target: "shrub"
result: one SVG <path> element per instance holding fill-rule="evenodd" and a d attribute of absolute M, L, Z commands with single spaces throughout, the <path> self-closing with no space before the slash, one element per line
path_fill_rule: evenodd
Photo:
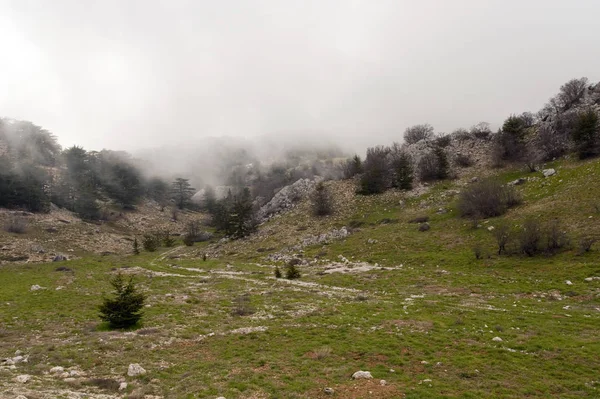
<path fill-rule="evenodd" d="M 390 187 L 390 177 L 388 171 L 388 160 L 389 148 L 381 146 L 367 148 L 367 155 L 363 166 L 364 170 L 360 180 L 360 184 L 359 193 L 365 195 L 382 193 Z"/>
<path fill-rule="evenodd" d="M 114 298 L 104 298 L 102 303 L 99 308 L 100 312 L 100 317 L 103 321 L 108 322 L 111 328 L 125 328 L 133 326 L 139 322 L 143 315 L 142 311 L 146 297 L 143 293 L 139 293 L 136 288 L 132 277 L 126 282 L 122 275 L 118 274 L 110 282 L 114 289 Z"/>
<path fill-rule="evenodd" d="M 584 159 L 590 157 L 598 155 L 600 152 L 600 127 L 598 115 L 592 108 L 578 114 L 572 135 L 575 146 L 580 159 Z"/>
<path fill-rule="evenodd" d="M 580 239 L 579 252 L 579 254 L 584 254 L 582 253 L 590 252 L 594 243 L 598 240 L 597 239 L 592 237 L 584 237 Z"/>
<path fill-rule="evenodd" d="M 163 245 L 168 248 L 173 247 L 175 243 L 175 239 L 171 237 L 170 233 L 169 232 L 165 232 L 163 235 Z"/>
<path fill-rule="evenodd" d="M 24 234 L 27 230 L 28 226 L 28 222 L 25 218 L 21 217 L 10 217 L 6 222 L 4 226 L 4 230 L 9 233 Z"/>
<path fill-rule="evenodd" d="M 407 128 L 404 133 L 404 141 L 408 144 L 413 144 L 418 142 L 422 140 L 430 140 L 433 136 L 434 129 L 431 125 L 427 124 L 420 124 Z"/>
<path fill-rule="evenodd" d="M 195 242 L 195 241 L 194 237 L 189 234 L 185 234 L 183 238 L 183 243 L 187 246 L 193 246 Z"/>
<path fill-rule="evenodd" d="M 470 217 L 474 219 L 493 217 L 502 215 L 510 208 L 518 204 L 520 201 L 513 187 L 503 185 L 499 182 L 495 180 L 485 180 L 474 184 L 467 188 L 461 193 L 458 204 L 459 213 L 463 217 Z"/>
<path fill-rule="evenodd" d="M 460 153 L 458 153 L 455 157 L 454 162 L 455 160 L 456 165 L 460 166 L 461 167 L 468 167 L 473 166 L 474 162 L 470 156 Z"/>
<path fill-rule="evenodd" d="M 402 151 L 398 145 L 394 144 L 392 148 L 390 166 L 392 174 L 392 186 L 400 189 L 411 190 L 413 186 L 414 174 L 413 172 L 412 159 L 410 155 L 404 151 Z"/>
<path fill-rule="evenodd" d="M 359 174 L 363 173 L 363 166 L 361 158 L 357 155 L 354 155 L 353 157 L 345 161 L 342 166 L 342 171 L 344 179 L 350 179 Z"/>
<path fill-rule="evenodd" d="M 418 229 L 420 232 L 424 232 L 430 230 L 431 227 L 430 227 L 429 223 L 425 222 L 425 223 L 420 224 Z"/>
<path fill-rule="evenodd" d="M 561 227 L 560 221 L 556 219 L 549 223 L 546 229 L 546 237 L 547 243 L 546 248 L 549 253 L 554 253 L 568 246 L 569 244 L 569 240 L 567 234 Z"/>
<path fill-rule="evenodd" d="M 435 138 L 435 142 L 434 142 L 437 147 L 444 148 L 448 147 L 451 143 L 451 136 L 446 134 L 440 134 Z"/>
<path fill-rule="evenodd" d="M 499 223 L 492 232 L 492 233 L 496 240 L 498 247 L 498 255 L 501 255 L 502 253 L 506 253 L 506 247 L 511 237 L 510 226 L 506 223 Z"/>
<path fill-rule="evenodd" d="M 567 152 L 569 145 L 569 133 L 565 134 L 565 130 L 561 129 L 556 129 L 549 125 L 544 124 L 539 127 L 537 134 L 533 142 L 533 144 L 539 155 L 539 160 L 543 162 L 550 161 L 563 155 Z"/>
<path fill-rule="evenodd" d="M 159 248 L 160 244 L 160 238 L 161 237 L 156 234 L 145 234 L 142 240 L 142 245 L 144 249 L 145 250 L 149 252 L 154 252 Z"/>
<path fill-rule="evenodd" d="M 286 267 L 286 279 L 292 280 L 293 279 L 297 279 L 301 277 L 301 275 L 297 267 L 296 266 L 296 262 L 289 261 Z"/>
<path fill-rule="evenodd" d="M 233 304 L 232 315 L 243 316 L 250 315 L 256 312 L 251 303 L 250 295 L 247 293 L 238 296 L 234 299 Z"/>
<path fill-rule="evenodd" d="M 488 139 L 491 134 L 490 124 L 486 122 L 480 122 L 470 128 L 470 132 L 471 136 L 477 139 Z"/>
<path fill-rule="evenodd" d="M 430 181 L 446 179 L 449 175 L 449 163 L 445 151 L 439 147 L 435 147 L 432 151 L 424 155 L 420 160 L 418 164 L 418 170 L 419 176 L 422 181 Z"/>
<path fill-rule="evenodd" d="M 323 182 L 319 182 L 316 186 L 314 191 L 311 196 L 311 203 L 312 211 L 313 215 L 318 216 L 325 216 L 329 215 L 333 213 L 333 201 L 329 189 L 325 186 Z"/>
<path fill-rule="evenodd" d="M 519 235 L 519 244 L 521 252 L 529 256 L 533 256 L 539 252 L 540 248 L 540 242 L 542 239 L 542 230 L 540 224 L 537 220 L 532 218 L 527 218 L 522 227 L 521 231 Z"/>
<path fill-rule="evenodd" d="M 275 268 L 274 274 L 275 278 L 282 278 L 282 274 L 281 271 L 277 265 Z"/>
<path fill-rule="evenodd" d="M 136 255 L 140 254 L 139 244 L 137 238 L 138 237 L 135 237 L 133 243 L 133 253 Z"/>
<path fill-rule="evenodd" d="M 473 248 L 473 253 L 476 259 L 479 260 L 483 258 L 483 249 L 481 245 L 482 244 L 476 244 Z"/>
<path fill-rule="evenodd" d="M 459 128 L 452 132 L 451 135 L 454 139 L 461 142 L 473 139 L 473 136 L 467 130 L 463 128 Z"/>

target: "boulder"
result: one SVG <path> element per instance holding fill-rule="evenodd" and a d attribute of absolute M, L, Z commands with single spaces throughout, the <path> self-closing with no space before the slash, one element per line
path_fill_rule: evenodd
<path fill-rule="evenodd" d="M 131 364 L 129 365 L 127 375 L 131 377 L 134 377 L 140 375 L 146 374 L 146 370 L 136 363 L 137 364 Z"/>
<path fill-rule="evenodd" d="M 552 176 L 556 174 L 556 170 L 552 168 L 548 169 L 544 169 L 542 172 L 542 174 L 545 176 L 543 177 L 548 177 Z"/>
<path fill-rule="evenodd" d="M 54 262 L 65 261 L 69 259 L 64 255 L 60 254 L 59 254 L 55 256 L 52 261 Z"/>
<path fill-rule="evenodd" d="M 492 341 L 497 342 L 503 342 L 502 338 L 495 336 L 497 337 L 492 338 Z"/>
<path fill-rule="evenodd" d="M 19 375 L 14 379 L 18 382 L 23 384 L 28 382 L 31 378 L 31 376 L 26 374 L 22 375 Z"/>
<path fill-rule="evenodd" d="M 352 379 L 372 379 L 373 377 L 369 371 L 357 371 L 352 375 Z"/>
<path fill-rule="evenodd" d="M 64 368 L 60 366 L 57 366 L 50 369 L 50 373 L 55 374 L 62 373 L 64 372 Z"/>

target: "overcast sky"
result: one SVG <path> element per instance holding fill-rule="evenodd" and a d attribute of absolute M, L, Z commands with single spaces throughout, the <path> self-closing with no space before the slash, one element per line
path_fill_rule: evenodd
<path fill-rule="evenodd" d="M 200 142 L 203 136 L 255 136 L 278 133 L 299 136 L 306 132 L 344 137 L 347 143 L 384 144 L 400 139 L 406 126 L 427 122 L 443 133 L 484 120 L 496 126 L 509 114 L 536 110 L 570 78 L 586 76 L 593 82 L 600 80 L 600 0 L 389 0 L 138 0 L 0 0 L 0 116 L 29 120 L 54 132 L 63 145 L 81 144 L 88 149 L 133 149 L 182 142 L 190 137 Z"/>

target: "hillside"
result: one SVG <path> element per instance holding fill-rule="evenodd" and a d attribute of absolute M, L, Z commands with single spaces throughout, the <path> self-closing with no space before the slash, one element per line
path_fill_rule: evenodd
<path fill-rule="evenodd" d="M 42 398 L 67 397 L 108 398 L 320 398 L 558 397 L 565 398 L 598 397 L 600 365 L 600 270 L 597 245 L 589 252 L 579 254 L 580 238 L 600 238 L 600 161 L 565 158 L 542 165 L 557 172 L 549 177 L 514 166 L 494 171 L 475 166 L 464 169 L 458 179 L 418 185 L 414 191 L 389 190 L 376 196 L 355 196 L 356 180 L 326 182 L 334 196 L 336 213 L 324 218 L 312 217 L 307 199 L 261 225 L 258 232 L 238 241 L 215 239 L 189 247 L 181 245 L 154 253 L 126 256 L 127 238 L 140 230 L 141 222 L 182 225 L 148 205 L 118 221 L 98 226 L 79 221 L 59 211 L 33 216 L 35 229 L 25 238 L 3 235 L 4 245 L 24 245 L 41 233 L 44 248 L 65 252 L 72 246 L 77 258 L 68 262 L 3 265 L 0 270 L 4 288 L 0 291 L 0 358 L 7 358 L 0 366 L 0 397 Z M 518 230 L 529 216 L 546 225 L 557 217 L 572 243 L 556 255 L 498 255 L 493 229 L 504 221 Z M 132 275 L 149 298 L 141 328 L 128 331 L 109 331 L 98 321 L 97 310 L 102 294 L 110 290 L 107 279 L 118 272 Z M 457 198 L 483 176 L 492 173 L 505 183 L 525 179 L 515 187 L 523 202 L 502 216 L 472 221 L 458 216 Z M 283 267 L 294 258 L 302 277 L 298 280 L 274 279 L 275 266 Z M 147 373 L 137 376 L 127 376 L 129 364 L 139 363 Z M 429 230 L 420 232 L 416 217 L 428 217 Z M 370 371 L 373 379 L 351 379 L 357 370 Z M 105 246 L 110 254 L 103 256 L 89 254 Z M 115 241 L 91 243 L 95 234 Z M 44 232 L 44 228 L 55 226 L 59 232 Z M 482 255 L 476 260 L 474 248 Z"/>

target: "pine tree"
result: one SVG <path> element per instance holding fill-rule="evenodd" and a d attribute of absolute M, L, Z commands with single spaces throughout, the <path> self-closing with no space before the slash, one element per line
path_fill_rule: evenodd
<path fill-rule="evenodd" d="M 401 152 L 392 160 L 393 178 L 393 186 L 405 190 L 411 190 L 413 185 L 414 175 L 411 157 L 406 152 Z"/>
<path fill-rule="evenodd" d="M 330 215 L 333 211 L 333 203 L 330 192 L 323 182 L 319 182 L 316 186 L 311 198 L 312 211 L 315 216 L 323 216 Z"/>
<path fill-rule="evenodd" d="M 134 238 L 133 247 L 133 252 L 135 255 L 139 255 L 140 253 L 139 244 L 137 238 L 137 237 Z"/>
<path fill-rule="evenodd" d="M 99 308 L 100 313 L 99 316 L 103 321 L 108 322 L 111 328 L 126 328 L 137 324 L 141 319 L 143 315 L 142 311 L 146 297 L 143 293 L 139 293 L 136 288 L 132 276 L 127 282 L 120 273 L 109 282 L 114 288 L 114 298 L 104 298 L 102 303 Z"/>
<path fill-rule="evenodd" d="M 178 178 L 172 183 L 171 192 L 172 198 L 176 204 L 179 209 L 184 209 L 188 205 L 191 198 L 195 193 L 196 189 L 190 186 L 189 179 Z"/>
<path fill-rule="evenodd" d="M 275 279 L 276 278 L 282 278 L 282 274 L 281 271 L 277 265 L 274 272 Z"/>

